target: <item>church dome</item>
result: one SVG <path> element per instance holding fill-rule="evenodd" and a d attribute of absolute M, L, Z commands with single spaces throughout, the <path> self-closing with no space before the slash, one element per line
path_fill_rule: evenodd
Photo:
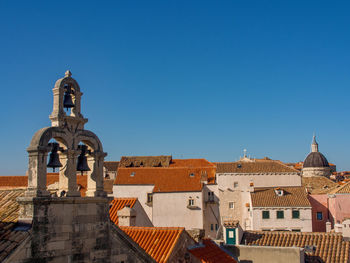
<path fill-rule="evenodd" d="M 311 152 L 306 158 L 304 161 L 303 167 L 305 168 L 310 167 L 329 167 L 329 164 L 327 160 L 323 154 L 319 152 Z"/>

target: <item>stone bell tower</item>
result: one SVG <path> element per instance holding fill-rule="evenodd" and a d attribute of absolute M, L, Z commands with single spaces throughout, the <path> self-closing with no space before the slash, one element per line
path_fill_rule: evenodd
<path fill-rule="evenodd" d="M 57 80 L 53 89 L 54 104 L 51 116 L 51 126 L 38 130 L 34 135 L 27 150 L 29 155 L 28 176 L 28 187 L 24 197 L 17 198 L 20 206 L 19 224 L 25 224 L 30 226 L 31 235 L 19 252 L 10 262 L 115 262 L 153 262 L 147 255 L 131 242 L 119 228 L 112 224 L 109 218 L 109 201 L 103 188 L 103 166 L 105 154 L 98 138 L 93 132 L 83 129 L 87 121 L 81 113 L 81 101 L 82 93 L 78 84 L 72 77 L 70 71 L 66 71 L 64 78 Z M 47 166 L 54 168 L 59 168 L 59 195 L 50 195 L 47 189 Z M 77 187 L 77 171 L 87 172 L 87 191 L 85 197 L 81 197 Z M 47 164 L 48 154 L 51 150 L 49 163 Z M 66 112 L 63 107 L 70 109 Z"/>
<path fill-rule="evenodd" d="M 80 90 L 78 83 L 71 77 L 71 72 L 67 71 L 64 78 L 57 80 L 53 89 L 53 95 L 54 101 L 53 106 L 53 110 L 50 116 L 51 122 L 51 127 L 42 128 L 35 133 L 27 150 L 29 154 L 28 179 L 28 189 L 25 196 L 39 197 L 50 195 L 46 188 L 47 158 L 50 148 L 49 141 L 53 139 L 59 144 L 59 158 L 62 163 L 63 168 L 59 170 L 59 192 L 64 191 L 68 197 L 77 197 L 81 195 L 77 189 L 77 181 L 76 177 L 77 171 L 77 158 L 81 151 L 79 144 L 85 145 L 88 150 L 89 154 L 87 158 L 89 168 L 87 175 L 87 196 L 107 196 L 103 189 L 103 164 L 106 153 L 103 152 L 102 144 L 96 135 L 92 132 L 84 129 L 84 125 L 88 121 L 81 113 L 81 98 L 83 94 Z M 70 114 L 66 113 L 64 109 L 64 100 L 65 96 L 71 96 Z"/>

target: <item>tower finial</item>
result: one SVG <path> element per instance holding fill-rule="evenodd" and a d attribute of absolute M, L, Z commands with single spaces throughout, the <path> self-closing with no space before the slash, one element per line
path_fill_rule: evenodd
<path fill-rule="evenodd" d="M 316 136 L 314 132 L 313 137 L 313 139 L 311 147 L 312 152 L 318 152 L 318 143 L 316 141 Z"/>
<path fill-rule="evenodd" d="M 246 149 L 242 150 L 244 151 L 244 155 L 243 158 L 246 158 L 246 154 L 247 150 Z"/>
<path fill-rule="evenodd" d="M 65 77 L 71 77 L 72 74 L 70 70 L 67 70 L 65 73 Z"/>

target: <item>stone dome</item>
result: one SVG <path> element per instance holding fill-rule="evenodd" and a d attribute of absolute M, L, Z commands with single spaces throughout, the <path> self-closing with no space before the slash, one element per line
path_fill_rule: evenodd
<path fill-rule="evenodd" d="M 327 160 L 323 154 L 319 152 L 311 152 L 306 158 L 304 161 L 303 167 L 305 168 L 308 167 L 329 167 L 329 164 Z"/>

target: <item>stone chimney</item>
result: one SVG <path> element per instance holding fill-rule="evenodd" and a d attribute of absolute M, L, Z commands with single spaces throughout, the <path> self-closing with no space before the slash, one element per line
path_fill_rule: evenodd
<path fill-rule="evenodd" d="M 136 211 L 128 205 L 125 206 L 125 207 L 117 212 L 118 218 L 118 225 L 121 226 L 136 226 Z"/>
<path fill-rule="evenodd" d="M 328 221 L 326 223 L 326 232 L 330 232 L 331 230 L 331 223 L 332 222 Z"/>

